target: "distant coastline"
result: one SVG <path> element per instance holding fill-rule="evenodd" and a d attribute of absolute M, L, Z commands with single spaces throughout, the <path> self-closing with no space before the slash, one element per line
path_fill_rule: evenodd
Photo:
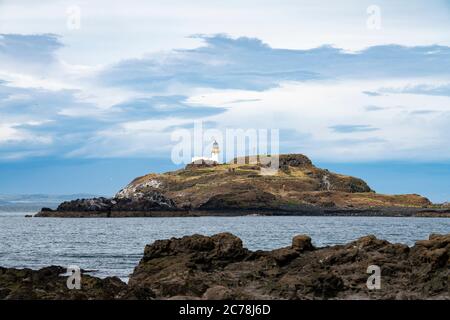
<path fill-rule="evenodd" d="M 0 194 L 0 212 L 18 212 L 35 213 L 44 207 L 56 209 L 61 202 L 65 201 L 69 201 L 81 198 L 92 197 L 98 197 L 98 195 L 87 194 L 81 193 L 76 194 L 61 195 L 41 194 Z"/>

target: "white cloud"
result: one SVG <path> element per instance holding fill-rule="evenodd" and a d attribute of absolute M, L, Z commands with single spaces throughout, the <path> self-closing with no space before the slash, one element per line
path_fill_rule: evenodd
<path fill-rule="evenodd" d="M 186 120 L 173 118 L 162 120 L 151 120 L 126 122 L 107 129 L 96 132 L 91 138 L 78 148 L 68 153 L 67 156 L 72 157 L 100 158 L 117 157 L 152 157 L 169 154 L 171 149 L 172 143 L 170 139 L 170 132 L 165 131 L 168 124 L 179 125 L 186 123 Z"/>
<path fill-rule="evenodd" d="M 52 142 L 52 138 L 50 136 L 42 135 L 36 135 L 26 130 L 17 129 L 16 126 L 20 124 L 10 124 L 0 123 L 0 146 L 10 144 L 16 143 L 20 143 L 39 144 L 39 145 L 44 144 L 49 144 Z M 29 123 L 23 123 L 30 125 L 37 125 L 41 123 L 36 122 L 31 122 Z"/>
<path fill-rule="evenodd" d="M 435 44 L 450 45 L 449 23 L 450 19 L 450 11 L 446 0 L 433 0 L 425 2 L 421 0 L 398 1 L 380 0 L 354 0 L 330 1 L 323 3 L 311 0 L 292 1 L 288 0 L 266 1 L 252 0 L 242 1 L 238 0 L 222 1 L 201 0 L 193 2 L 182 1 L 132 0 L 124 2 L 114 2 L 103 0 L 74 2 L 70 0 L 52 1 L 24 1 L 4 0 L 0 5 L 0 26 L 4 33 L 54 33 L 62 35 L 67 46 L 61 50 L 61 58 L 75 64 L 96 64 L 111 63 L 124 58 L 141 57 L 144 53 L 177 48 L 195 48 L 201 42 L 187 37 L 192 34 L 205 33 L 225 33 L 235 36 L 245 35 L 258 38 L 274 47 L 294 49 L 309 49 L 325 44 L 332 44 L 348 50 L 359 50 L 366 47 L 382 44 L 393 43 L 405 45 L 428 45 Z M 374 3 L 381 8 L 381 30 L 370 30 L 366 28 L 367 8 Z M 67 29 L 67 8 L 77 4 L 81 10 L 81 28 L 77 30 Z"/>
<path fill-rule="evenodd" d="M 400 94 L 393 94 L 376 97 L 367 96 L 361 92 L 381 85 L 392 86 L 400 86 L 409 83 L 408 79 L 391 81 L 350 81 L 322 83 L 291 83 L 263 92 L 247 92 L 229 90 L 191 97 L 191 100 L 208 104 L 222 104 L 235 99 L 255 99 L 250 102 L 243 102 L 226 113 L 217 115 L 210 118 L 222 127 L 261 128 L 277 128 L 283 130 L 294 129 L 298 132 L 304 134 L 304 140 L 292 145 L 287 141 L 280 141 L 283 150 L 305 153 L 321 160 L 353 161 L 390 159 L 399 160 L 443 160 L 450 159 L 450 151 L 447 147 L 450 138 L 448 126 L 450 118 L 450 98 Z M 339 133 L 329 128 L 337 125 L 358 126 L 367 126 L 376 130 L 364 130 L 351 133 Z M 375 112 L 366 111 L 365 106 L 375 104 L 381 108 Z M 435 112 L 431 113 L 421 113 L 425 107 Z"/>
<path fill-rule="evenodd" d="M 450 159 L 450 152 L 446 146 L 449 136 L 449 98 L 447 91 L 450 80 L 447 38 L 438 32 L 436 36 L 440 45 L 416 46 L 428 42 L 416 37 L 401 38 L 406 29 L 394 27 L 388 16 L 385 27 L 397 44 L 414 44 L 410 47 L 384 44 L 387 38 L 369 42 L 382 45 L 355 52 L 350 50 L 365 48 L 367 30 L 353 30 L 351 42 L 342 32 L 356 27 L 365 18 L 357 13 L 362 7 L 353 3 L 341 9 L 332 6 L 321 10 L 312 2 L 304 2 L 301 8 L 310 14 L 336 11 L 342 15 L 323 25 L 310 17 L 293 26 L 310 25 L 308 35 L 301 44 L 296 33 L 284 33 L 273 24 L 256 31 L 246 29 L 238 30 L 252 6 L 242 5 L 242 12 L 234 16 L 236 23 L 218 19 L 216 30 L 238 36 L 243 34 L 260 38 L 215 35 L 186 38 L 188 42 L 176 43 L 176 39 L 205 31 L 201 21 L 192 24 L 196 27 L 169 32 L 166 43 L 158 37 L 150 47 L 144 47 L 155 39 L 142 31 L 134 38 L 129 36 L 127 28 L 118 34 L 109 17 L 104 18 L 107 23 L 102 26 L 90 24 L 101 20 L 98 4 L 80 3 L 86 19 L 79 35 L 57 27 L 61 35 L 3 35 L 0 39 L 0 56 L 5 57 L 0 63 L 0 138 L 8 155 L 62 154 L 73 157 L 149 156 L 166 152 L 171 146 L 168 129 L 187 125 L 195 119 L 202 119 L 220 128 L 277 128 L 289 133 L 282 142 L 286 151 L 301 152 L 321 159 L 345 160 L 410 159 L 441 160 Z M 124 13 L 120 6 L 108 6 L 113 17 L 123 19 L 161 17 L 155 24 L 164 29 L 169 21 L 179 21 L 184 15 L 215 21 L 216 15 L 211 8 L 223 7 L 231 16 L 236 10 L 227 4 L 207 4 L 199 11 L 158 3 L 154 8 L 137 6 Z M 274 4 L 265 3 L 253 8 L 255 15 L 249 18 L 263 24 L 267 8 L 274 8 Z M 20 4 L 1 4 L 2 9 L 21 20 Z M 39 9 L 50 8 L 52 13 L 60 12 L 68 2 L 60 1 L 53 5 L 32 5 Z M 329 36 L 344 48 L 323 46 L 307 50 L 292 50 L 326 43 Z M 321 31 L 334 29 L 333 22 L 346 20 L 338 36 Z M 284 13 L 299 5 L 292 3 L 277 4 L 275 13 Z M 100 47 L 106 42 L 94 43 L 99 31 L 105 31 L 105 41 L 114 47 Z M 33 21 L 37 23 L 46 15 L 45 10 L 37 10 Z M 6 30 L 18 32 L 21 27 L 13 23 Z M 57 16 L 47 26 L 64 21 L 64 17 Z M 28 47 L 34 48 L 31 52 L 21 52 Z M 349 20 L 343 18 L 347 12 L 351 13 Z M 392 6 L 384 3 L 384 11 Z M 136 43 L 143 38 L 143 45 Z"/>

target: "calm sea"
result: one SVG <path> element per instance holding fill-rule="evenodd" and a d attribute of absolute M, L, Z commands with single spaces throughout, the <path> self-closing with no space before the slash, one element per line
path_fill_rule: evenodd
<path fill-rule="evenodd" d="M 126 280 L 142 256 L 145 245 L 159 239 L 195 234 L 211 235 L 222 232 L 230 232 L 240 237 L 247 248 L 267 250 L 290 245 L 292 237 L 297 234 L 309 234 L 316 246 L 322 246 L 346 243 L 368 234 L 373 234 L 380 238 L 399 243 L 413 245 L 416 240 L 425 239 L 432 233 L 450 234 L 450 219 L 440 218 L 404 218 L 362 217 L 260 217 L 256 216 L 234 217 L 152 218 L 117 218 L 113 219 L 91 218 L 24 218 L 25 213 L 10 213 L 0 212 L 0 266 L 9 267 L 23 267 L 38 268 L 50 265 L 77 265 L 84 269 L 96 270 L 91 274 L 102 277 L 114 275 Z"/>

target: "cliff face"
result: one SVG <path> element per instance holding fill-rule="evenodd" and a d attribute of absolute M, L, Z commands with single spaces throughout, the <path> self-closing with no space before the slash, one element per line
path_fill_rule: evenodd
<path fill-rule="evenodd" d="M 240 158 L 226 164 L 213 164 L 209 163 L 191 164 L 180 170 L 159 174 L 150 174 L 135 179 L 111 199 L 102 198 L 72 201 L 61 204 L 55 212 L 44 210 L 38 216 L 62 215 L 71 211 L 72 216 L 76 213 L 89 213 L 101 216 L 120 216 L 127 212 L 155 213 L 162 212 L 201 212 L 250 210 L 269 211 L 296 211 L 311 212 L 314 208 L 327 209 L 369 209 L 385 207 L 412 208 L 421 208 L 431 205 L 428 199 L 417 195 L 385 195 L 377 194 L 361 179 L 335 173 L 317 167 L 305 156 L 298 153 L 279 156 L 279 171 L 273 175 L 262 175 L 260 170 L 264 167 L 257 157 Z"/>
<path fill-rule="evenodd" d="M 227 299 L 381 299 L 450 299 L 449 290 L 450 235 L 430 235 L 429 240 L 417 241 L 413 247 L 390 243 L 372 236 L 366 236 L 347 244 L 320 248 L 315 247 L 307 235 L 294 236 L 291 246 L 270 251 L 250 251 L 243 246 L 241 239 L 229 233 L 223 233 L 210 236 L 195 235 L 158 241 L 146 246 L 143 257 L 131 275 L 127 285 L 114 277 L 103 279 L 82 275 L 81 290 L 69 290 L 66 286 L 66 277 L 58 276 L 66 271 L 60 267 L 50 267 L 39 270 L 0 268 L 0 299 L 212 299 L 216 300 Z M 380 266 L 382 284 L 379 289 L 369 290 L 366 285 L 369 275 L 366 270 L 372 265 Z"/>

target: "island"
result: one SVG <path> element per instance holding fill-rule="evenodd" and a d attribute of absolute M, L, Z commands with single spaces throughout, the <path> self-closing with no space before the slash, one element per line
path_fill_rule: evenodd
<path fill-rule="evenodd" d="M 378 194 L 362 179 L 332 172 L 316 167 L 309 158 L 301 154 L 283 154 L 278 157 L 278 171 L 272 175 L 261 175 L 261 170 L 267 166 L 260 161 L 261 156 L 250 156 L 234 159 L 228 163 L 221 164 L 216 161 L 200 159 L 179 170 L 160 174 L 152 173 L 135 179 L 111 198 L 80 199 L 61 203 L 56 210 L 44 208 L 34 216 L 39 217 L 180 217 L 203 216 L 269 215 L 368 216 L 407 216 L 450 217 L 450 206 L 433 204 L 426 198 L 416 194 L 390 195 Z"/>

